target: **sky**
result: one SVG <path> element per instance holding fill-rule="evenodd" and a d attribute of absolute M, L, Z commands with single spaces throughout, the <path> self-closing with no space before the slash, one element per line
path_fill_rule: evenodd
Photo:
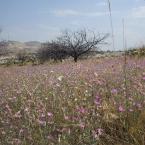
<path fill-rule="evenodd" d="M 108 8 L 107 0 L 0 0 L 0 28 L 2 29 L 2 33 L 0 35 L 0 39 L 20 41 L 24 42 L 27 41 L 40 41 L 45 42 L 54 39 L 61 34 L 62 31 L 67 29 L 75 31 L 86 28 L 87 29 L 95 32 L 96 34 L 101 33 L 109 33 L 110 37 L 107 39 L 108 45 L 104 46 L 104 50 L 113 49 L 112 45 L 111 32 L 110 22 Z M 139 46 L 145 44 L 145 0 L 110 0 L 111 4 L 112 16 L 114 32 L 115 49 L 118 50 L 123 49 L 123 26 L 122 21 L 124 18 L 124 28 L 127 48 Z"/>

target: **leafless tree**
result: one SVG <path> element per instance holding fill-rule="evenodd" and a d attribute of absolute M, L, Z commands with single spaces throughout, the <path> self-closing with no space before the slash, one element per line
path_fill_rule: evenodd
<path fill-rule="evenodd" d="M 82 55 L 90 53 L 90 51 L 94 50 L 92 51 L 98 50 L 98 46 L 102 44 L 105 44 L 105 41 L 104 41 L 108 36 L 108 34 L 102 35 L 103 36 L 99 35 L 95 35 L 95 33 L 91 31 L 87 32 L 84 28 L 84 30 L 76 31 L 75 32 L 69 31 L 65 31 L 62 36 L 58 37 L 57 39 L 57 43 L 60 44 L 67 53 L 69 56 L 73 57 L 73 58 L 76 63 L 81 55 L 82 57 Z"/>
<path fill-rule="evenodd" d="M 54 59 L 55 61 L 59 60 L 61 61 L 66 58 L 70 57 L 74 57 L 73 58 L 76 63 L 80 57 L 84 55 L 86 55 L 87 56 L 93 54 L 90 52 L 98 51 L 99 45 L 103 44 L 107 44 L 105 42 L 105 40 L 108 36 L 108 34 L 100 35 L 95 35 L 95 33 L 90 31 L 87 32 L 84 28 L 84 30 L 76 31 L 75 32 L 69 31 L 64 31 L 61 36 L 56 39 L 55 41 L 44 43 L 42 45 L 40 50 L 39 48 L 38 55 L 38 56 L 42 63 L 43 62 L 50 59 Z"/>

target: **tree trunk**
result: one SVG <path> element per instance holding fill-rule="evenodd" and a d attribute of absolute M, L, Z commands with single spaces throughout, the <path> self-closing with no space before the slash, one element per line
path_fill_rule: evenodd
<path fill-rule="evenodd" d="M 75 63 L 76 62 L 78 61 L 78 57 L 76 55 L 74 58 Z"/>

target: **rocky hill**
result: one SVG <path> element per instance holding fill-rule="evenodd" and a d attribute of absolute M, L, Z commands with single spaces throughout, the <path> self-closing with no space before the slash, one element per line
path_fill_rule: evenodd
<path fill-rule="evenodd" d="M 35 41 L 24 42 L 14 41 L 8 41 L 8 48 L 10 52 L 15 53 L 16 53 L 21 50 L 25 50 L 29 52 L 34 53 L 41 47 L 41 42 Z"/>

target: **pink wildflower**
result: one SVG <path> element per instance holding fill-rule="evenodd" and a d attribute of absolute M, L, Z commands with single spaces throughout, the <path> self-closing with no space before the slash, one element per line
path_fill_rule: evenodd
<path fill-rule="evenodd" d="M 121 112 L 125 112 L 125 110 L 123 106 L 121 104 L 118 109 L 120 113 Z"/>
<path fill-rule="evenodd" d="M 118 93 L 117 89 L 112 89 L 111 92 L 113 94 L 117 94 Z"/>
<path fill-rule="evenodd" d="M 65 115 L 64 118 L 65 120 L 69 120 L 69 117 Z"/>
<path fill-rule="evenodd" d="M 49 112 L 47 113 L 48 117 L 53 117 L 53 113 Z"/>
<path fill-rule="evenodd" d="M 98 96 L 96 96 L 94 102 L 97 106 L 101 104 L 101 98 Z"/>
<path fill-rule="evenodd" d="M 77 107 L 77 111 L 82 114 L 84 114 L 88 111 L 83 107 L 79 107 L 78 109 Z"/>

